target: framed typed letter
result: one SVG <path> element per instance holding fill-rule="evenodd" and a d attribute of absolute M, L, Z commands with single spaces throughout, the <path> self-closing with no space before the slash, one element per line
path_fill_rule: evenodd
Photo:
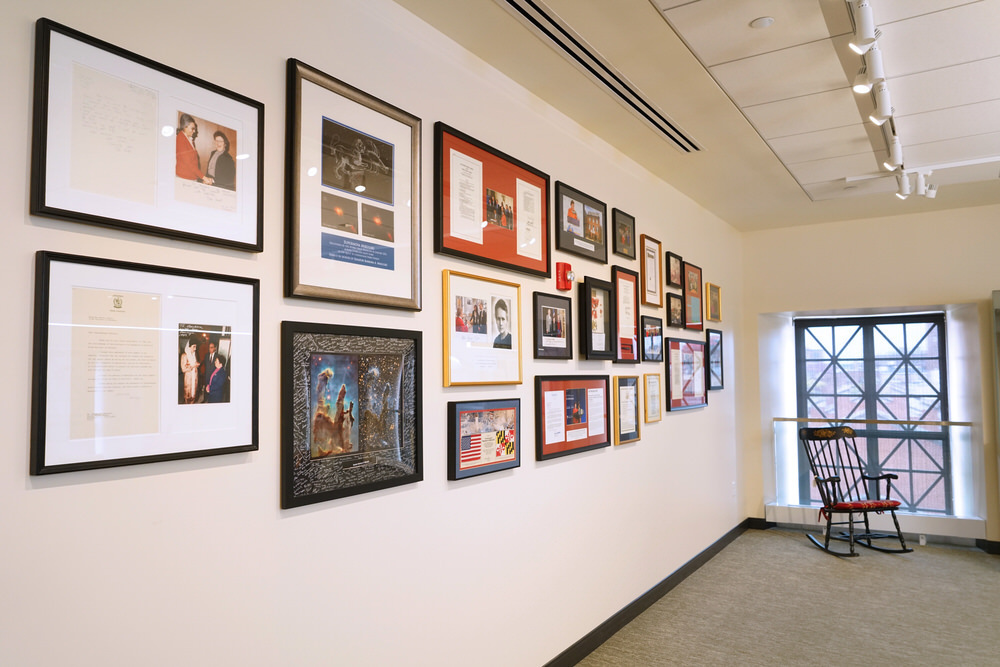
<path fill-rule="evenodd" d="M 607 376 L 566 375 L 562 376 L 535 376 L 535 386 L 536 460 L 544 460 L 604 447 L 610 446 L 609 413 L 609 381 Z"/>
<path fill-rule="evenodd" d="M 684 300 L 682 296 L 674 293 L 667 293 L 667 325 L 674 328 L 685 328 L 684 309 Z"/>
<path fill-rule="evenodd" d="M 719 390 L 724 388 L 723 361 L 723 335 L 721 331 L 712 329 L 706 329 L 706 341 L 708 352 L 708 360 L 707 369 L 709 390 Z"/>
<path fill-rule="evenodd" d="M 645 414 L 644 419 L 646 423 L 659 422 L 662 417 L 662 398 L 661 375 L 657 373 L 643 375 L 644 383 Z"/>
<path fill-rule="evenodd" d="M 288 122 L 286 214 L 288 231 L 286 291 L 287 295 L 413 310 L 421 309 L 420 260 L 420 119 L 294 59 L 287 60 Z"/>
<path fill-rule="evenodd" d="M 705 342 L 684 339 L 666 338 L 668 390 L 667 410 L 672 411 L 707 406 L 707 390 L 705 378 L 706 347 Z"/>
<path fill-rule="evenodd" d="M 635 260 L 636 255 L 635 240 L 635 221 L 634 217 L 616 208 L 612 210 L 613 226 L 613 253 Z"/>
<path fill-rule="evenodd" d="M 521 356 L 520 285 L 446 270 L 443 274 L 444 352 L 444 385 L 516 384 L 522 382 Z"/>
<path fill-rule="evenodd" d="M 35 98 L 32 146 L 31 213 L 121 229 L 257 252 L 263 250 L 263 104 L 43 18 L 36 23 Z"/>
<path fill-rule="evenodd" d="M 547 277 L 551 276 L 549 248 L 549 176 L 438 121 L 435 126 L 435 251 L 520 272 Z"/>
<path fill-rule="evenodd" d="M 457 480 L 520 466 L 520 398 L 495 400 L 448 402 L 448 480 Z"/>
<path fill-rule="evenodd" d="M 641 237 L 641 252 L 642 304 L 661 308 L 663 304 L 663 272 L 661 243 L 655 239 L 644 234 Z"/>
<path fill-rule="evenodd" d="M 612 266 L 612 280 L 615 296 L 614 308 L 615 344 L 615 362 L 639 363 L 640 355 L 638 344 L 639 334 L 639 277 L 636 272 L 617 266 Z"/>
<path fill-rule="evenodd" d="M 54 253 L 42 252 L 36 254 L 35 316 L 31 458 L 31 474 L 45 474 L 254 450 L 258 449 L 258 343 L 259 281 L 251 279 Z"/>
<path fill-rule="evenodd" d="M 421 416 L 421 332 L 285 321 L 281 326 L 282 382 L 281 506 L 285 509 L 422 481 Z"/>
<path fill-rule="evenodd" d="M 609 282 L 587 276 L 580 284 L 580 351 L 587 360 L 613 360 L 615 356 L 613 324 L 614 300 L 614 286 Z"/>
<path fill-rule="evenodd" d="M 571 319 L 572 302 L 570 297 L 534 292 L 533 300 L 534 358 L 572 359 L 573 345 Z"/>
<path fill-rule="evenodd" d="M 642 361 L 663 362 L 663 352 L 662 348 L 663 340 L 663 326 L 661 318 L 643 315 L 641 316 L 643 345 L 642 350 Z"/>
<path fill-rule="evenodd" d="M 702 312 L 702 271 L 699 267 L 684 261 L 683 266 L 684 285 L 683 289 L 685 329 L 701 331 L 703 327 Z"/>
<path fill-rule="evenodd" d="M 557 249 L 574 254 L 603 263 L 607 263 L 607 208 L 604 203 L 572 188 L 561 182 L 557 182 L 555 192 L 557 217 L 559 221 L 556 237 L 556 245 Z"/>
<path fill-rule="evenodd" d="M 665 273 L 667 286 L 681 288 L 683 287 L 683 262 L 682 257 L 671 252 L 667 252 L 665 256 L 666 260 L 666 269 Z"/>
<path fill-rule="evenodd" d="M 706 308 L 706 321 L 721 322 L 721 288 L 717 285 L 705 282 L 705 289 L 707 293 Z"/>
<path fill-rule="evenodd" d="M 640 440 L 640 419 L 639 380 L 637 376 L 619 376 L 614 378 L 614 408 L 615 446 Z"/>

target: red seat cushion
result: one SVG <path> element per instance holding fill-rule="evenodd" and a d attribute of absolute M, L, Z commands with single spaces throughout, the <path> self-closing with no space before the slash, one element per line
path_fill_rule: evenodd
<path fill-rule="evenodd" d="M 837 503 L 830 508 L 835 511 L 851 511 L 895 509 L 901 505 L 901 501 L 891 500 L 869 500 L 865 501 L 854 501 Z"/>

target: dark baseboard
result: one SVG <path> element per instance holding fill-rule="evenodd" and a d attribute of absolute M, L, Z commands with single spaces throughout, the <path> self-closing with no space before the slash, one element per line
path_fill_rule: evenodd
<path fill-rule="evenodd" d="M 976 539 L 976 547 L 991 555 L 1000 555 L 1000 542 L 982 539 Z"/>
<path fill-rule="evenodd" d="M 747 518 L 711 545 L 655 586 L 615 614 L 546 664 L 546 667 L 570 667 L 578 663 L 626 625 L 637 617 L 685 579 L 706 563 L 740 535 L 748 529 L 766 529 L 777 525 L 758 518 Z"/>

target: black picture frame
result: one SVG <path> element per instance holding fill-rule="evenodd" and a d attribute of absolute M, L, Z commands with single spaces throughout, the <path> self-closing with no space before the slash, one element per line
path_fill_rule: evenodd
<path fill-rule="evenodd" d="M 706 380 L 708 390 L 719 390 L 724 389 L 723 341 L 723 332 L 715 329 L 706 329 L 706 341 L 708 360 L 706 364 Z"/>
<path fill-rule="evenodd" d="M 629 214 L 616 208 L 612 208 L 613 252 L 618 255 L 634 260 L 636 257 L 636 245 L 635 218 Z"/>
<path fill-rule="evenodd" d="M 281 508 L 287 509 L 414 483 L 423 480 L 422 441 L 422 332 L 416 331 L 285 321 L 281 324 L 282 431 L 281 454 Z"/>
<path fill-rule="evenodd" d="M 535 377 L 536 460 L 542 461 L 611 446 L 611 387 L 608 375 L 549 375 Z"/>
<path fill-rule="evenodd" d="M 702 268 L 686 261 L 683 262 L 684 284 L 683 288 L 685 328 L 690 331 L 702 331 L 704 327 L 703 308 L 703 301 L 704 289 L 702 279 Z"/>
<path fill-rule="evenodd" d="M 42 17 L 36 23 L 30 213 L 42 216 L 253 252 L 263 251 L 263 223 L 264 105 L 260 102 Z M 214 135 L 221 135 L 222 146 L 213 164 L 214 178 L 207 172 L 213 155 Z M 107 125 L 116 128 L 113 140 L 107 135 Z M 198 142 L 199 131 L 206 135 Z"/>
<path fill-rule="evenodd" d="M 663 362 L 663 339 L 664 335 L 663 326 L 663 320 L 658 317 L 642 315 L 641 320 L 642 342 L 642 361 Z"/>
<path fill-rule="evenodd" d="M 683 288 L 683 258 L 679 255 L 669 251 L 665 253 L 665 263 L 664 267 L 665 281 L 666 285 L 672 287 L 679 288 Z"/>
<path fill-rule="evenodd" d="M 533 321 L 534 359 L 573 359 L 572 298 L 553 294 L 533 292 Z"/>
<path fill-rule="evenodd" d="M 674 328 L 685 329 L 684 303 L 684 299 L 681 295 L 673 293 L 666 293 L 667 301 L 666 305 L 667 313 L 667 326 Z"/>
<path fill-rule="evenodd" d="M 641 286 L 639 272 L 616 265 L 612 265 L 612 283 L 614 287 L 614 306 L 612 312 L 612 326 L 614 334 L 614 362 L 619 363 L 639 363 L 641 358 L 639 301 Z M 627 323 L 629 330 L 622 326 Z"/>
<path fill-rule="evenodd" d="M 453 401 L 448 403 L 448 479 L 453 481 L 519 467 L 522 451 L 520 398 L 471 401 Z"/>
<path fill-rule="evenodd" d="M 612 283 L 586 275 L 579 285 L 580 327 L 578 332 L 580 343 L 580 353 L 586 360 L 614 360 L 615 356 L 613 315 L 614 311 L 614 287 Z"/>
<path fill-rule="evenodd" d="M 30 470 L 33 476 L 258 450 L 258 368 L 259 280 L 240 277 L 44 251 L 36 252 Z M 208 352 L 217 363 L 208 364 Z"/>
<path fill-rule="evenodd" d="M 668 338 L 664 340 L 666 369 L 667 393 L 666 410 L 676 411 L 706 407 L 708 402 L 706 368 L 706 341 L 683 338 Z"/>
<path fill-rule="evenodd" d="M 555 202 L 558 225 L 556 232 L 556 248 L 603 264 L 607 264 L 607 208 L 606 204 L 557 180 L 555 187 Z"/>

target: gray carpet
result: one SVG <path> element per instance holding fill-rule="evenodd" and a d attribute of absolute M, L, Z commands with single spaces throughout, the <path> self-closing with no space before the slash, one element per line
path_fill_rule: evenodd
<path fill-rule="evenodd" d="M 588 667 L 664 665 L 797 665 L 814 664 L 1000 665 L 1000 558 L 970 547 L 930 544 L 907 554 L 885 554 L 859 547 L 860 557 L 844 560 L 824 553 L 809 543 L 802 532 L 773 528 L 767 531 L 749 530 L 578 664 Z"/>

